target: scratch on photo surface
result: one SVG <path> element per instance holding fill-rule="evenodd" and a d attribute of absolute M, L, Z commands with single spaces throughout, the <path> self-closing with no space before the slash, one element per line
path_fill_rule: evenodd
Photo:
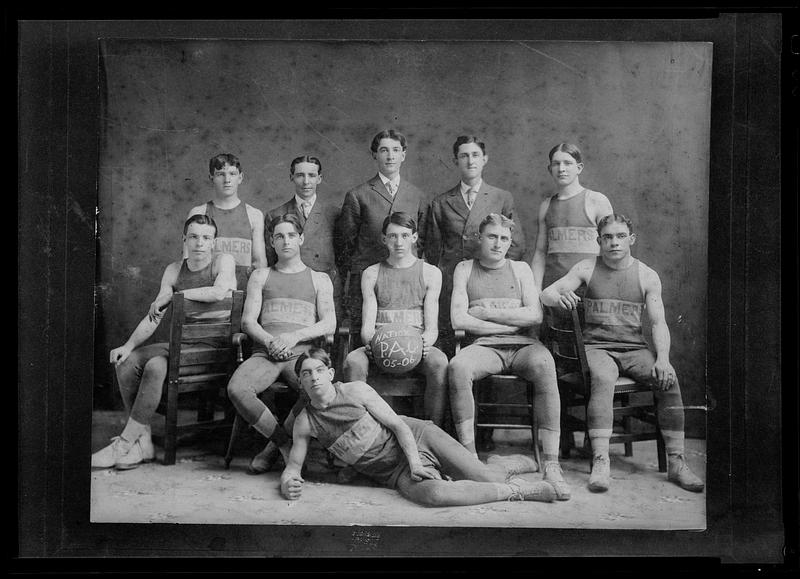
<path fill-rule="evenodd" d="M 531 51 L 536 53 L 561 65 L 577 74 L 582 77 L 586 77 L 585 73 L 555 58 L 539 50 L 534 48 L 523 42 L 518 42 L 518 44 Z"/>

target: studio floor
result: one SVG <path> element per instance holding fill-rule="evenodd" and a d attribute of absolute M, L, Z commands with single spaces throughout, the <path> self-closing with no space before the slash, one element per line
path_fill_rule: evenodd
<path fill-rule="evenodd" d="M 589 460 L 576 455 L 561 461 L 566 481 L 571 485 L 572 499 L 561 503 L 498 502 L 481 505 L 439 508 L 419 507 L 392 490 L 361 484 L 342 484 L 314 481 L 309 475 L 300 501 L 283 500 L 278 489 L 280 469 L 259 476 L 246 473 L 248 462 L 260 441 L 249 434 L 239 446 L 228 471 L 222 457 L 225 440 L 198 440 L 179 447 L 176 465 L 161 465 L 162 451 L 156 446 L 157 461 L 126 471 L 95 469 L 91 472 L 91 522 L 284 525 L 401 526 L 609 529 L 698 530 L 706 529 L 706 493 L 691 493 L 666 480 L 666 473 L 658 473 L 655 442 L 635 442 L 633 456 L 625 458 L 622 445 L 611 445 L 612 486 L 607 493 L 597 494 L 588 491 Z M 96 411 L 93 415 L 92 451 L 100 449 L 122 430 L 125 420 L 122 412 Z M 530 435 L 520 431 L 494 431 L 495 454 L 530 453 Z M 705 481 L 706 454 L 704 440 L 686 439 L 686 456 L 692 470 Z M 538 481 L 540 473 L 529 473 L 523 477 Z"/>

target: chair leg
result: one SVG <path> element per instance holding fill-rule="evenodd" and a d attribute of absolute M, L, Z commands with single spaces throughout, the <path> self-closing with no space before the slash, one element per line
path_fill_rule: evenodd
<path fill-rule="evenodd" d="M 534 403 L 535 396 L 534 395 L 534 387 L 532 383 L 527 384 L 528 401 L 530 408 L 530 415 L 532 439 L 532 448 L 535 460 L 536 460 L 537 464 L 541 465 L 540 447 L 539 440 L 539 425 L 536 413 L 536 409 Z"/>
<path fill-rule="evenodd" d="M 165 417 L 164 448 L 164 465 L 174 465 L 176 461 L 177 433 L 178 397 L 178 393 L 177 384 L 167 383 L 167 405 Z"/>
<path fill-rule="evenodd" d="M 623 432 L 626 434 L 630 434 L 632 425 L 632 417 L 629 415 L 624 415 L 622 419 Z M 627 458 L 633 456 L 632 442 L 624 442 L 624 454 Z M 630 404 L 628 395 L 621 395 L 620 399 L 622 406 L 627 408 Z"/>
<path fill-rule="evenodd" d="M 560 459 L 569 459 L 570 457 L 571 451 L 574 446 L 574 435 L 570 424 L 568 412 L 569 412 L 569 407 L 566 402 L 565 395 L 561 394 L 560 413 L 561 418 L 560 423 Z"/>
<path fill-rule="evenodd" d="M 224 460 L 226 470 L 228 470 L 233 457 L 233 451 L 237 440 L 240 434 L 244 424 L 244 421 L 237 412 L 234 419 Z"/>

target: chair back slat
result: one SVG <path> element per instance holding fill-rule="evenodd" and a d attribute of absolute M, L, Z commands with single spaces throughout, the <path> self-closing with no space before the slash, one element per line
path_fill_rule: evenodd
<path fill-rule="evenodd" d="M 216 338 L 226 339 L 231 336 L 231 323 L 227 321 L 225 322 L 203 323 L 188 323 L 183 325 L 182 337 L 184 342 L 189 342 L 203 339 Z M 226 346 L 230 345 L 227 342 Z"/>

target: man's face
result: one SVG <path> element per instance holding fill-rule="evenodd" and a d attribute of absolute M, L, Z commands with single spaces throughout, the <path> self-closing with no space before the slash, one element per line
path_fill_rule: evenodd
<path fill-rule="evenodd" d="M 322 181 L 322 177 L 319 171 L 319 167 L 314 163 L 306 162 L 302 162 L 295 165 L 294 171 L 292 178 L 295 188 L 295 192 L 297 196 L 305 200 L 310 199 L 315 195 L 318 184 Z"/>
<path fill-rule="evenodd" d="M 314 392 L 318 392 L 323 390 L 331 385 L 334 374 L 334 370 L 328 367 L 320 360 L 313 358 L 307 358 L 303 363 L 300 369 L 299 378 L 300 383 L 306 393 L 310 395 Z"/>
<path fill-rule="evenodd" d="M 401 226 L 396 224 L 390 223 L 387 228 L 386 232 L 383 236 L 383 242 L 390 252 L 390 256 L 401 258 L 411 253 L 413 245 L 417 240 L 418 234 L 412 232 L 411 228 Z"/>
<path fill-rule="evenodd" d="M 479 145 L 475 143 L 467 143 L 459 146 L 455 161 L 461 173 L 462 180 L 466 181 L 472 179 L 481 177 L 483 169 L 488 161 L 488 155 L 485 155 Z"/>
<path fill-rule="evenodd" d="M 298 234 L 293 224 L 286 222 L 278 224 L 273 231 L 270 242 L 280 260 L 292 258 L 299 254 L 301 245 L 303 244 L 303 236 Z"/>
<path fill-rule="evenodd" d="M 631 234 L 626 224 L 618 222 L 612 222 L 602 228 L 598 241 L 602 256 L 609 261 L 619 261 L 627 258 L 631 253 L 630 247 L 635 243 L 635 234 Z"/>
<path fill-rule="evenodd" d="M 399 141 L 389 138 L 384 138 L 379 141 L 377 152 L 373 153 L 373 157 L 377 160 L 380 172 L 386 176 L 391 177 L 398 173 L 406 155 Z"/>
<path fill-rule="evenodd" d="M 512 237 L 510 229 L 500 225 L 488 224 L 484 229 L 479 238 L 480 243 L 479 248 L 481 260 L 485 262 L 501 262 L 506 256 L 507 252 L 511 245 Z"/>
<path fill-rule="evenodd" d="M 241 183 L 243 179 L 243 174 L 234 166 L 226 164 L 221 168 L 215 169 L 211 177 L 216 192 L 218 197 L 234 197 L 238 192 L 238 187 Z"/>
<path fill-rule="evenodd" d="M 566 186 L 574 182 L 583 169 L 583 163 L 579 163 L 568 153 L 561 151 L 556 151 L 553 156 L 549 166 L 550 174 L 558 186 Z"/>
<path fill-rule="evenodd" d="M 191 223 L 188 227 L 184 239 L 189 257 L 200 259 L 211 255 L 213 251 L 215 239 L 215 228 L 211 225 L 195 223 Z"/>

